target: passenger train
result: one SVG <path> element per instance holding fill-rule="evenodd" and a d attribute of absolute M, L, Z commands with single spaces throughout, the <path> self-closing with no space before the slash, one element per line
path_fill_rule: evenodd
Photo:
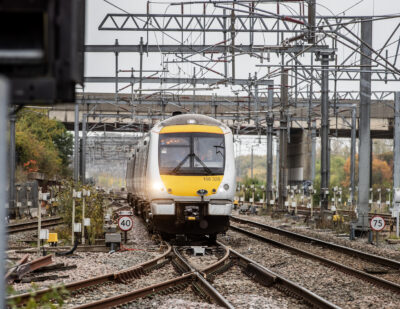
<path fill-rule="evenodd" d="M 134 209 L 135 214 L 142 216 L 150 230 L 159 233 L 165 238 L 180 236 L 193 239 L 204 236 L 214 240 L 218 233 L 225 232 L 229 226 L 229 218 L 236 188 L 233 137 L 231 130 L 224 124 L 217 120 L 204 115 L 192 114 L 175 115 L 158 123 L 140 140 L 128 162 L 127 167 L 126 179 L 128 194 L 128 200 Z"/>

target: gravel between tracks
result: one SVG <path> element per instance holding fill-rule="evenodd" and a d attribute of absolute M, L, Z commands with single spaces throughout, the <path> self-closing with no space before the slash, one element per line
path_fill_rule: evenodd
<path fill-rule="evenodd" d="M 202 299 L 195 293 L 194 293 L 192 289 L 189 285 L 186 289 L 182 290 L 166 295 L 160 295 L 158 294 L 152 297 L 144 298 L 138 300 L 130 303 L 123 308 L 147 308 L 170 309 L 186 309 L 190 308 L 207 309 L 217 309 L 224 308 L 219 306 L 207 303 Z"/>
<path fill-rule="evenodd" d="M 273 219 L 268 216 L 252 216 L 235 214 L 235 216 L 245 219 L 289 230 L 297 233 L 342 245 L 365 252 L 400 261 L 400 252 L 397 245 L 385 245 L 382 243 L 378 248 L 374 245 L 368 244 L 366 238 L 360 238 L 354 241 L 351 241 L 347 238 L 339 237 L 332 231 L 325 231 L 310 229 L 312 228 L 299 224 L 303 221 L 296 221 L 286 217 L 278 220 Z"/>
<path fill-rule="evenodd" d="M 270 232 L 244 224 L 244 225 L 235 223 L 234 225 L 251 231 L 257 234 L 259 234 L 268 238 L 294 247 L 334 261 L 347 266 L 366 272 L 366 269 L 370 269 L 383 271 L 384 270 L 389 272 L 386 274 L 372 274 L 375 276 L 400 284 L 399 271 L 382 265 L 366 261 L 356 257 L 354 257 L 336 250 L 323 247 L 314 244 L 302 242 L 288 237 Z"/>
<path fill-rule="evenodd" d="M 359 279 L 325 266 L 315 261 L 298 256 L 282 249 L 277 248 L 262 242 L 232 231 L 228 231 L 227 235 L 219 238 L 221 241 L 237 250 L 241 253 L 245 255 L 286 278 L 298 283 L 308 289 L 339 306 L 346 308 L 397 308 L 400 300 L 400 295 L 393 293 L 382 288 L 377 287 Z"/>
<path fill-rule="evenodd" d="M 97 287 L 92 289 L 92 291 L 84 292 L 83 293 L 79 292 L 74 294 L 73 297 L 66 300 L 66 307 L 70 308 L 78 305 L 96 301 L 102 299 L 130 292 L 134 290 L 138 289 L 168 280 L 178 276 L 175 270 L 171 264 L 169 264 L 159 269 L 151 272 L 147 275 L 140 278 L 132 280 L 126 283 L 108 283 Z"/>
<path fill-rule="evenodd" d="M 244 274 L 238 266 L 233 266 L 227 271 L 221 274 L 217 275 L 213 283 L 213 285 L 231 304 L 237 308 L 265 308 L 269 309 L 276 308 L 310 308 L 301 301 L 287 295 L 279 291 L 273 287 L 265 287 L 257 283 Z"/>

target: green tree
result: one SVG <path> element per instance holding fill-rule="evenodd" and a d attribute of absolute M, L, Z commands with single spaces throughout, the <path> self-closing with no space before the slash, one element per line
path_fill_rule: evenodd
<path fill-rule="evenodd" d="M 46 173 L 49 177 L 60 174 L 65 176 L 71 174 L 68 167 L 71 154 L 72 156 L 73 142 L 72 135 L 68 133 L 64 125 L 56 120 L 52 120 L 47 117 L 46 113 L 41 110 L 28 108 L 24 108 L 17 114 L 16 131 L 16 142 L 17 162 L 20 166 L 27 165 L 29 161 L 35 163 L 39 172 Z"/>

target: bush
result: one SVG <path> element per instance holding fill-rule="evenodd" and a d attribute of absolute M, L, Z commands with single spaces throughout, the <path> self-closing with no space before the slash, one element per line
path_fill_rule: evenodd
<path fill-rule="evenodd" d="M 50 292 L 44 294 L 40 299 L 36 300 L 36 292 L 40 289 L 36 285 L 32 284 L 32 289 L 28 292 L 32 295 L 26 304 L 24 304 L 22 304 L 20 299 L 17 298 L 16 300 L 10 301 L 6 304 L 11 308 L 16 308 L 20 307 L 24 305 L 24 308 L 30 309 L 43 308 L 47 308 L 51 309 L 56 308 L 61 308 L 64 304 L 64 299 L 69 293 L 64 286 L 57 286 L 59 287 L 54 286 Z M 7 290 L 7 294 L 10 296 L 16 295 L 17 293 L 12 286 L 8 286 Z"/>
<path fill-rule="evenodd" d="M 91 224 L 87 230 L 89 238 L 93 244 L 94 240 L 103 234 L 104 201 L 104 197 L 103 193 L 99 192 L 92 186 L 88 185 L 76 184 L 72 181 L 64 181 L 61 187 L 62 189 L 57 193 L 59 212 L 63 218 L 65 223 L 69 228 L 70 232 L 72 228 L 72 193 L 74 188 L 76 192 L 84 189 L 90 192 L 90 197 L 86 196 L 85 211 L 85 217 L 91 219 Z M 83 221 L 82 216 L 82 210 L 83 198 L 79 199 L 76 199 L 75 208 L 75 222 L 78 223 Z M 61 235 L 68 235 L 68 239 L 70 239 L 71 234 L 61 232 Z"/>

